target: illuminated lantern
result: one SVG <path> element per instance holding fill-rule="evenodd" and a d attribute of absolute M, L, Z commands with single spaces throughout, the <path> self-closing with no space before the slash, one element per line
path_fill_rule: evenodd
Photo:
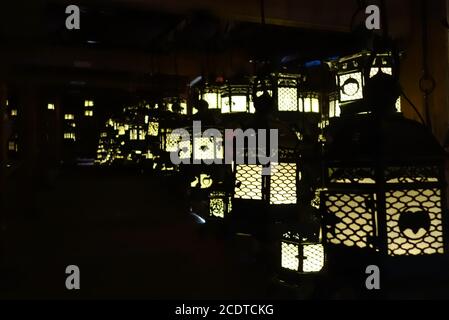
<path fill-rule="evenodd" d="M 159 134 L 159 122 L 156 120 L 158 119 L 152 119 L 148 121 L 148 130 L 147 132 L 148 136 L 153 137 L 157 137 Z"/>
<path fill-rule="evenodd" d="M 202 91 L 200 95 L 200 99 L 205 100 L 208 104 L 208 108 L 211 109 L 216 110 L 220 110 L 220 112 L 222 107 L 221 102 L 222 104 L 221 97 L 221 91 L 220 87 L 211 85 L 206 85 L 204 89 Z"/>
<path fill-rule="evenodd" d="M 295 112 L 304 110 L 305 104 L 303 100 L 306 96 L 302 97 L 299 93 L 299 89 L 301 81 L 301 76 L 297 74 L 279 74 L 277 77 L 277 99 L 278 111 L 284 112 L 285 111 Z M 301 99 L 301 105 L 299 104 Z"/>
<path fill-rule="evenodd" d="M 222 88 L 221 99 L 221 107 L 222 113 L 226 114 L 233 113 L 254 113 L 254 107 L 251 102 L 251 90 L 249 84 L 232 84 L 228 83 Z"/>
<path fill-rule="evenodd" d="M 269 175 L 263 175 L 264 166 L 259 164 L 237 164 L 235 168 L 235 182 L 233 206 L 235 218 L 246 220 L 257 219 L 262 211 L 281 218 L 294 212 L 297 204 L 297 186 L 301 178 L 301 175 L 294 150 L 283 148 L 279 150 L 278 159 L 278 163 L 271 163 L 271 171 Z"/>
<path fill-rule="evenodd" d="M 390 75 L 393 75 L 393 58 L 391 52 L 376 54 L 373 58 L 371 53 L 366 51 L 350 56 L 341 58 L 337 63 L 337 85 L 339 89 L 339 104 L 344 106 L 345 104 L 360 100 L 364 98 L 363 89 L 367 79 L 371 78 L 380 72 Z M 399 97 L 396 103 L 396 110 L 401 113 L 401 100 Z M 329 117 L 338 116 L 336 112 L 333 112 L 331 107 Z"/>
<path fill-rule="evenodd" d="M 280 243 L 281 248 L 280 265 L 280 277 L 283 279 L 293 281 L 298 275 L 307 274 L 311 274 L 320 272 L 323 270 L 325 263 L 325 249 L 323 244 L 315 241 L 311 241 L 306 238 L 301 237 L 300 233 L 295 231 L 290 231 L 283 233 Z"/>
<path fill-rule="evenodd" d="M 340 103 L 339 99 L 338 94 L 334 93 L 330 95 L 329 96 L 329 104 L 328 117 L 331 118 L 340 117 L 341 114 Z"/>
<path fill-rule="evenodd" d="M 163 100 L 165 107 L 166 111 L 174 113 L 183 115 L 187 115 L 188 113 L 188 109 L 186 100 L 178 97 L 165 97 Z"/>
<path fill-rule="evenodd" d="M 214 129 L 221 132 L 222 137 L 212 137 L 194 136 L 192 128 L 184 128 L 189 134 L 190 139 L 179 139 L 176 150 L 182 163 L 180 168 L 184 176 L 188 176 L 192 179 L 190 185 L 190 204 L 193 212 L 206 221 L 225 219 L 232 209 L 232 193 L 226 180 L 231 177 L 230 172 L 230 165 L 220 164 L 224 162 L 224 149 L 223 142 L 224 130 Z M 206 130 L 209 128 L 205 127 L 201 130 Z M 218 163 L 213 163 L 215 159 Z"/>
<path fill-rule="evenodd" d="M 443 255 L 445 251 L 444 229 L 447 217 L 443 152 L 438 142 L 426 128 L 417 122 L 403 118 L 402 115 L 394 115 L 380 120 L 368 114 L 362 114 L 345 119 L 341 118 L 330 126 L 328 134 L 333 142 L 327 146 L 326 157 L 327 191 L 323 192 L 321 201 L 325 224 L 324 239 L 330 246 L 373 251 L 384 256 L 394 257 L 405 256 L 430 256 Z"/>

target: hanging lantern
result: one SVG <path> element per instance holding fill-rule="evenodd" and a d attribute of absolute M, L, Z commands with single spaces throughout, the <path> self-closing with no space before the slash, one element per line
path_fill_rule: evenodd
<path fill-rule="evenodd" d="M 209 196 L 209 216 L 213 218 L 224 219 L 228 214 L 232 212 L 232 198 L 229 192 L 221 191 L 212 191 Z"/>
<path fill-rule="evenodd" d="M 327 159 L 327 180 L 328 190 L 323 193 L 322 203 L 326 221 L 325 238 L 330 245 L 373 250 L 387 256 L 418 256 L 441 255 L 445 253 L 445 237 L 443 237 L 446 215 L 445 183 L 443 153 L 436 139 L 419 123 L 398 116 L 394 118 L 384 119 L 381 126 L 368 115 L 361 115 L 335 124 L 329 128 L 333 144 L 328 146 Z"/>
<path fill-rule="evenodd" d="M 318 242 L 310 241 L 306 238 L 301 237 L 300 233 L 295 231 L 290 231 L 283 233 L 280 243 L 281 248 L 280 265 L 280 274 L 281 278 L 288 278 L 289 275 L 293 277 L 303 274 L 311 274 L 320 272 L 323 270 L 325 263 L 325 249 L 323 244 Z"/>
<path fill-rule="evenodd" d="M 251 90 L 249 84 L 231 84 L 229 83 L 222 87 L 221 100 L 221 109 L 222 113 L 226 114 L 233 113 L 254 113 L 254 107 L 251 101 Z"/>
<path fill-rule="evenodd" d="M 295 206 L 297 203 L 297 184 L 301 178 L 301 174 L 295 158 L 295 154 L 294 150 L 286 149 L 279 149 L 278 163 L 271 163 L 271 175 L 263 175 L 264 166 L 257 164 L 240 164 L 236 165 L 235 176 L 236 186 L 234 190 L 234 199 L 236 208 L 243 203 L 249 204 L 248 201 L 255 202 L 272 208 L 276 207 Z"/>
<path fill-rule="evenodd" d="M 299 94 L 299 88 L 301 81 L 301 76 L 298 74 L 279 74 L 277 77 L 277 97 L 278 111 L 282 112 L 287 111 L 293 112 L 302 111 L 301 109 L 304 109 L 304 102 Z M 302 103 L 300 108 L 300 98 Z"/>
<path fill-rule="evenodd" d="M 222 108 L 221 93 L 221 88 L 218 86 L 210 85 L 206 85 L 200 94 L 199 98 L 206 101 L 208 104 L 208 108 L 211 109 L 216 110 L 220 110 L 220 112 Z"/>
<path fill-rule="evenodd" d="M 298 103 L 299 101 L 299 111 L 305 113 L 320 113 L 320 103 L 319 94 L 316 92 L 301 92 L 299 96 Z"/>

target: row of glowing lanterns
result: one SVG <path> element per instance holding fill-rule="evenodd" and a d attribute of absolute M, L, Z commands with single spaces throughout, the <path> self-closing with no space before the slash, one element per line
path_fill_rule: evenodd
<path fill-rule="evenodd" d="M 386 195 L 387 202 L 388 254 L 393 256 L 410 255 L 429 255 L 444 252 L 442 227 L 441 190 L 425 186 L 414 190 L 412 185 L 409 190 L 392 191 Z M 335 226 L 336 233 L 330 233 L 321 229 L 319 242 L 309 242 L 295 232 L 284 232 L 281 243 L 281 267 L 286 270 L 302 273 L 320 272 L 325 265 L 325 246 L 321 243 L 323 231 L 331 243 L 352 247 L 365 248 L 370 246 L 367 239 L 374 236 L 375 228 L 372 223 L 374 217 L 372 212 L 365 212 L 365 195 L 354 195 L 341 193 L 328 198 L 326 205 L 342 221 Z M 232 210 L 234 199 L 261 201 L 264 193 L 269 193 L 269 205 L 273 206 L 297 204 L 297 181 L 302 179 L 296 163 L 279 163 L 275 174 L 267 178 L 261 175 L 262 167 L 257 165 L 238 165 L 233 169 L 238 182 L 232 195 L 219 191 L 210 191 L 209 212 L 211 217 L 222 219 Z M 342 61 L 337 77 L 340 93 L 330 101 L 329 117 L 338 117 L 340 114 L 339 105 L 363 98 L 364 75 L 355 60 Z M 301 93 L 297 86 L 281 86 L 278 82 L 277 95 L 279 111 L 320 112 L 320 102 L 317 95 Z M 223 93 L 220 88 L 211 88 L 201 94 L 201 98 L 207 101 L 210 109 L 218 109 L 223 113 L 242 112 L 254 112 L 249 94 L 242 94 L 243 90 L 238 94 Z M 400 222 L 401 212 L 409 208 L 426 207 L 431 221 L 429 231 L 423 235 L 409 234 L 400 230 Z M 380 72 L 392 75 L 392 67 L 387 65 L 388 60 L 381 56 L 369 72 L 369 78 Z M 160 135 L 162 131 L 169 134 L 170 130 L 160 130 L 158 122 L 145 119 L 147 134 L 153 136 Z M 210 188 L 212 184 L 211 177 L 203 174 L 192 182 L 192 187 Z M 131 127 L 118 123 L 110 123 L 122 135 Z M 178 147 L 175 142 L 166 142 L 163 148 L 166 152 L 176 151 Z M 197 144 L 201 147 L 204 143 L 212 145 L 212 151 L 216 145 L 216 141 L 204 141 Z M 343 179 L 335 183 L 347 184 L 351 182 Z M 436 177 L 431 177 L 427 182 L 434 184 Z M 367 183 L 373 185 L 373 181 L 363 180 L 359 183 Z M 262 179 L 270 179 L 270 183 L 265 184 Z M 269 185 L 271 190 L 264 190 L 264 185 Z M 400 112 L 400 101 L 396 107 Z M 400 183 L 395 180 L 391 183 Z"/>

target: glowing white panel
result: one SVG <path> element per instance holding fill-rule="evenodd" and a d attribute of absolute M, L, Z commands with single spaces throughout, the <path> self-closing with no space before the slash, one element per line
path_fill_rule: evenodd
<path fill-rule="evenodd" d="M 296 163 L 280 163 L 278 164 L 274 164 L 272 170 L 272 174 L 270 177 L 270 204 L 278 205 L 283 204 L 296 204 L 297 200 L 296 187 Z"/>
<path fill-rule="evenodd" d="M 324 265 L 324 249 L 323 245 L 319 244 L 313 245 L 304 245 L 303 250 L 303 254 L 304 258 L 303 263 L 303 272 L 317 272 L 321 271 Z"/>
<path fill-rule="evenodd" d="M 279 87 L 278 90 L 278 110 L 281 111 L 298 111 L 298 97 L 297 90 L 296 88 L 286 87 Z"/>
<path fill-rule="evenodd" d="M 219 109 L 221 108 L 220 104 L 220 100 L 219 100 L 221 96 L 217 93 L 205 93 L 203 96 L 203 100 L 204 100 L 208 103 L 209 109 Z"/>
<path fill-rule="evenodd" d="M 282 268 L 288 269 L 294 271 L 298 271 L 299 267 L 299 257 L 298 259 L 299 251 L 298 246 L 293 244 L 282 242 L 281 251 L 281 264 Z"/>
<path fill-rule="evenodd" d="M 148 135 L 153 136 L 158 136 L 159 130 L 159 123 L 157 122 L 149 122 L 148 125 Z"/>
<path fill-rule="evenodd" d="M 237 185 L 235 189 L 235 198 L 240 199 L 262 200 L 262 166 L 258 165 L 237 165 L 236 172 L 236 179 Z"/>
<path fill-rule="evenodd" d="M 224 157 L 223 138 L 207 138 L 201 137 L 194 139 L 194 158 L 197 160 L 206 160 L 223 159 Z"/>
<path fill-rule="evenodd" d="M 231 111 L 234 112 L 246 112 L 247 110 L 247 97 L 245 96 L 232 96 L 232 106 Z"/>
<path fill-rule="evenodd" d="M 341 101 L 345 102 L 348 101 L 358 100 L 363 98 L 363 91 L 362 72 L 354 72 L 356 73 L 345 74 L 339 76 L 340 91 L 341 95 Z"/>
<path fill-rule="evenodd" d="M 340 117 L 341 113 L 340 105 L 338 100 L 331 100 L 329 103 L 329 117 L 331 118 L 336 117 Z"/>
<path fill-rule="evenodd" d="M 222 99 L 222 113 L 230 113 L 231 111 L 230 102 L 230 98 L 228 97 Z"/>
<path fill-rule="evenodd" d="M 380 72 L 379 71 L 379 70 L 383 70 L 381 71 L 385 74 L 392 75 L 392 68 L 386 67 L 387 68 L 382 68 L 374 67 L 370 69 L 370 78 L 371 78 Z"/>

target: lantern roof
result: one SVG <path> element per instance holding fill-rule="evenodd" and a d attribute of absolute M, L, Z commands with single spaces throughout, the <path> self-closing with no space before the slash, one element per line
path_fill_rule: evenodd
<path fill-rule="evenodd" d="M 404 118 L 401 114 L 394 115 L 383 118 L 377 118 L 370 114 L 361 114 L 353 116 L 340 118 L 333 121 L 328 128 L 326 133 L 328 144 L 326 152 L 326 158 L 331 161 L 374 161 L 378 160 L 411 162 L 423 160 L 424 161 L 444 157 L 444 151 L 440 144 L 432 134 L 427 127 L 416 121 Z"/>

